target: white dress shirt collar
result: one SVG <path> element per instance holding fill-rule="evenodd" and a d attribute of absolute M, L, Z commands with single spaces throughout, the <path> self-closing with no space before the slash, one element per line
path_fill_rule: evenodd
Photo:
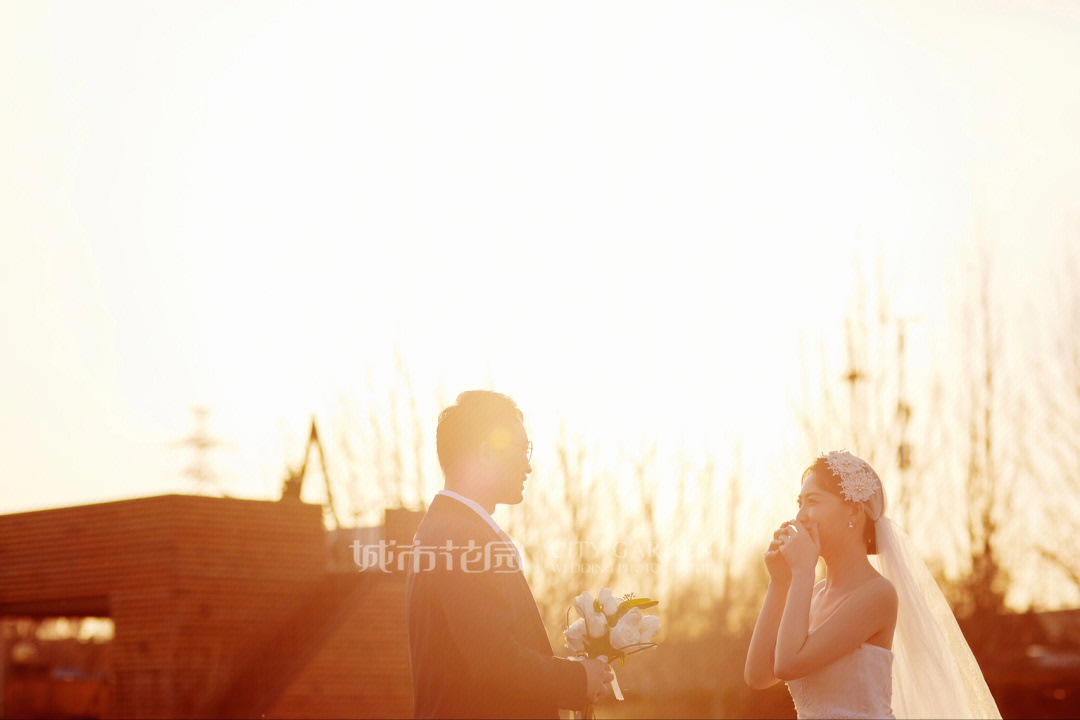
<path fill-rule="evenodd" d="M 468 506 L 475 512 L 499 535 L 505 534 L 487 511 L 476 501 L 452 490 L 446 489 L 442 489 L 436 494 L 451 498 Z"/>
<path fill-rule="evenodd" d="M 473 510 L 496 534 L 501 539 L 505 538 L 511 545 L 518 559 L 519 567 L 521 562 L 521 555 L 512 539 L 501 528 L 487 511 L 478 503 L 474 500 L 449 489 L 441 489 L 437 494 L 453 499 L 465 505 Z"/>

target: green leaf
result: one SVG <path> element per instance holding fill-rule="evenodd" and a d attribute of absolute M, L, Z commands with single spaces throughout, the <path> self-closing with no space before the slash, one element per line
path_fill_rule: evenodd
<path fill-rule="evenodd" d="M 634 608 L 641 609 L 646 609 L 658 605 L 659 601 L 651 600 L 653 599 L 642 597 L 624 601 L 619 606 L 618 613 L 622 614 Z"/>

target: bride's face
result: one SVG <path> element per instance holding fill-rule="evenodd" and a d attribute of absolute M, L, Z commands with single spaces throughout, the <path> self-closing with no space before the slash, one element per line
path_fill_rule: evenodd
<path fill-rule="evenodd" d="M 816 473 L 810 473 L 805 480 L 798 498 L 798 512 L 796 519 L 806 527 L 815 526 L 819 537 L 823 554 L 828 554 L 844 536 L 843 532 L 851 518 L 851 510 L 840 496 L 827 490 L 825 485 L 819 481 Z"/>

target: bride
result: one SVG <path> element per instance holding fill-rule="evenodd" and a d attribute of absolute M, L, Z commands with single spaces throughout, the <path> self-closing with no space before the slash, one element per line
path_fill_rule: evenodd
<path fill-rule="evenodd" d="M 834 451 L 817 459 L 803 474 L 798 516 L 778 528 L 764 557 L 771 578 L 746 659 L 745 678 L 750 688 L 761 689 L 785 680 L 800 718 L 838 717 L 901 718 L 912 717 L 1001 718 L 981 672 L 939 588 L 904 534 L 884 515 L 885 501 L 883 484 L 868 463 L 846 452 Z M 814 586 L 815 569 L 819 555 L 826 563 L 826 579 Z"/>

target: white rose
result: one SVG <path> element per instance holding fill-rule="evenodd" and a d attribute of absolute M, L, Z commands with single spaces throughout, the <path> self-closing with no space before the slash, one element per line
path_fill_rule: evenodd
<path fill-rule="evenodd" d="M 659 631 L 661 626 L 659 617 L 652 615 L 643 616 L 637 627 L 639 632 L 639 642 L 644 643 L 650 643 Z"/>
<path fill-rule="evenodd" d="M 594 638 L 601 638 L 608 632 L 608 625 L 605 616 L 601 613 L 594 612 L 586 617 L 586 623 L 588 630 L 590 636 Z"/>
<path fill-rule="evenodd" d="M 570 625 L 568 629 L 563 631 L 564 640 L 567 646 L 572 652 L 577 653 L 584 651 L 584 638 L 586 630 L 586 624 L 583 619 L 579 619 Z"/>
<path fill-rule="evenodd" d="M 590 593 L 586 591 L 574 598 L 574 605 L 582 614 L 584 616 L 595 611 L 594 602 Z"/>
<path fill-rule="evenodd" d="M 598 593 L 597 601 L 601 604 L 604 614 L 609 617 L 614 616 L 618 609 L 619 603 L 613 595 L 610 589 L 605 587 Z"/>
<path fill-rule="evenodd" d="M 609 637 L 610 644 L 616 649 L 621 649 L 638 644 L 640 641 L 639 625 L 642 618 L 641 614 L 635 609 L 623 616 L 611 631 Z"/>
<path fill-rule="evenodd" d="M 605 617 L 602 612 L 597 612 L 591 594 L 587 592 L 584 592 L 575 598 L 574 604 L 583 616 L 585 621 L 588 632 L 591 637 L 598 638 L 603 637 L 607 631 L 608 625 Z"/>

